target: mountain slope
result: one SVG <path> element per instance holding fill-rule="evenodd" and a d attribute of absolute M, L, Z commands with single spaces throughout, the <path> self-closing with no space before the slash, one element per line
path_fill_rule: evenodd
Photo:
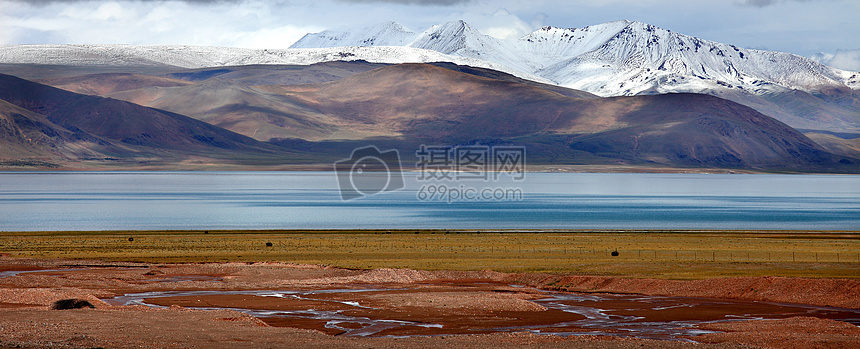
<path fill-rule="evenodd" d="M 626 160 L 647 159 L 660 163 L 674 163 L 692 166 L 737 167 L 758 166 L 792 166 L 783 161 L 829 166 L 839 159 L 830 155 L 820 146 L 795 130 L 750 108 L 711 96 L 695 94 L 669 94 L 665 95 L 624 97 L 625 103 L 638 103 L 639 107 L 620 117 L 618 121 L 626 127 L 575 138 L 571 142 L 571 147 L 597 154 L 611 154 Z M 676 110 L 670 114 L 665 110 Z"/>
<path fill-rule="evenodd" d="M 518 39 L 501 40 L 482 34 L 463 21 L 435 25 L 421 32 L 411 32 L 392 22 L 354 30 L 330 31 L 307 35 L 288 50 L 255 50 L 235 48 L 180 46 L 80 45 L 33 45 L 5 46 L 0 52 L 0 63 L 56 64 L 110 68 L 126 67 L 168 69 L 180 67 L 197 69 L 228 66 L 277 64 L 302 65 L 331 61 L 363 61 L 386 64 L 444 62 L 503 71 L 520 78 L 582 90 L 601 96 L 610 96 L 692 92 L 710 94 L 746 105 L 797 128 L 835 132 L 860 133 L 860 100 L 856 96 L 860 86 L 860 73 L 829 68 L 810 59 L 786 53 L 747 49 L 692 37 L 639 22 L 621 21 L 570 29 L 545 27 Z M 835 100 L 828 94 L 832 91 L 843 91 L 841 95 L 854 95 L 850 104 Z M 273 75 L 264 84 L 285 84 Z"/>
<path fill-rule="evenodd" d="M 403 155 L 413 154 L 420 144 L 513 144 L 526 146 L 531 163 L 584 164 L 610 164 L 779 171 L 859 172 L 858 159 L 832 154 L 797 131 L 750 108 L 709 95 L 679 94 L 600 98 L 585 93 L 580 99 L 575 91 L 553 89 L 507 76 L 471 68 L 428 64 L 402 64 L 385 66 L 338 80 L 315 84 L 247 86 L 230 79 L 212 78 L 184 86 L 165 87 L 153 86 L 114 93 L 150 103 L 167 103 L 201 113 L 215 112 L 222 122 L 233 122 L 232 127 L 243 127 L 255 123 L 261 125 L 278 112 L 296 128 L 274 143 L 287 148 L 313 152 L 310 161 L 331 161 L 346 155 L 354 147 L 372 143 L 400 149 Z M 41 134 L 80 131 L 104 142 L 103 147 L 125 148 L 117 157 L 128 160 L 142 155 L 193 154 L 230 159 L 269 157 L 268 164 L 295 161 L 297 154 L 181 115 L 110 98 L 82 95 L 0 74 L 0 100 L 8 101 L 9 108 L 34 114 L 26 119 L 35 121 L 43 113 L 42 124 L 55 126 L 37 128 Z M 26 148 L 20 120 L 14 126 L 2 128 L 18 149 Z M 52 152 L 36 144 L 34 154 L 17 154 L 18 158 L 35 158 Z M 108 153 L 91 148 L 96 157 Z"/>
<path fill-rule="evenodd" d="M 542 83 L 524 79 L 505 73 L 484 68 L 465 66 L 444 62 L 429 63 L 429 64 L 459 72 L 487 78 L 525 84 L 538 87 L 570 97 L 579 98 L 599 98 L 598 96 L 581 90 L 571 89 L 556 85 Z"/>
<path fill-rule="evenodd" d="M 479 59 L 447 55 L 435 51 L 408 47 L 391 46 L 369 47 L 349 47 L 302 49 L 248 49 L 228 47 L 183 46 L 86 45 L 14 45 L 0 48 L 0 64 L 15 65 L 25 64 L 54 66 L 97 67 L 104 69 L 127 67 L 138 69 L 142 67 L 160 69 L 183 68 L 197 69 L 202 68 L 256 65 L 308 65 L 316 63 L 338 61 L 363 61 L 375 63 L 397 64 L 407 62 L 417 63 L 436 62 L 447 62 L 491 69 L 506 72 L 519 77 L 541 82 L 548 83 L 548 80 L 510 68 L 500 64 Z"/>
<path fill-rule="evenodd" d="M 387 64 L 379 63 L 372 63 L 360 60 L 353 60 L 349 61 L 330 61 L 305 65 L 277 65 L 273 64 L 217 67 L 177 71 L 167 74 L 168 77 L 194 82 L 198 82 L 216 77 L 237 82 L 247 86 L 264 85 L 278 85 L 282 84 L 289 85 L 325 82 L 337 80 L 359 73 L 382 67 Z"/>
<path fill-rule="evenodd" d="M 118 73 L 101 73 L 88 75 L 38 80 L 40 83 L 80 94 L 98 95 L 100 96 L 128 90 L 150 87 L 171 87 L 187 85 L 191 83 L 179 80 L 140 74 Z"/>
<path fill-rule="evenodd" d="M 326 114 L 335 116 L 366 130 L 391 130 L 400 139 L 418 142 L 457 144 L 492 141 L 525 142 L 567 147 L 570 152 L 634 163 L 648 163 L 675 166 L 746 168 L 759 169 L 858 168 L 853 159 L 845 159 L 829 153 L 804 135 L 782 123 L 739 104 L 707 95 L 683 94 L 585 99 L 573 98 L 533 86 L 484 78 L 426 64 L 402 64 L 378 69 L 329 83 L 299 86 L 267 86 L 269 91 L 295 97 Z"/>
<path fill-rule="evenodd" d="M 860 89 L 860 74 L 827 67 L 810 59 L 786 53 L 747 49 L 688 36 L 639 22 L 620 21 L 573 29 L 545 27 L 518 39 L 503 40 L 484 35 L 461 20 L 432 27 L 422 33 L 416 33 L 406 46 L 433 50 L 447 54 L 496 62 L 513 69 L 545 78 L 559 85 L 606 96 L 691 92 L 712 94 L 747 105 L 797 127 L 860 132 L 860 102 L 841 106 L 819 97 L 820 91 Z M 350 40 L 357 35 L 328 31 L 307 35 L 292 47 L 370 46 L 385 40 Z M 786 101 L 791 105 L 811 102 L 826 108 L 811 120 L 803 109 L 782 107 Z M 383 39 L 388 33 L 376 33 Z M 832 118 L 832 124 L 821 121 Z"/>
<path fill-rule="evenodd" d="M 52 122 L 68 129 L 80 129 L 94 135 L 127 144 L 163 149 L 189 150 L 219 148 L 218 149 L 266 152 L 266 146 L 250 138 L 177 114 L 139 106 L 128 102 L 112 99 L 78 94 L 17 78 L 12 76 L 0 74 L 0 100 L 4 100 L 14 105 L 45 116 Z"/>
<path fill-rule="evenodd" d="M 57 83 L 56 87 L 77 88 L 83 91 L 118 91 L 101 95 L 184 115 L 266 142 L 273 138 L 300 138 L 308 140 L 317 140 L 338 138 L 351 139 L 393 135 L 390 131 L 379 129 L 370 133 L 364 132 L 320 111 L 314 107 L 309 107 L 300 99 L 270 93 L 263 88 L 248 86 L 248 83 L 282 82 L 287 85 L 296 85 L 308 81 L 330 81 L 339 76 L 349 76 L 386 65 L 363 62 L 330 62 L 306 66 L 258 66 L 213 68 L 177 71 L 167 74 L 173 77 L 179 77 L 192 81 L 182 81 L 141 75 L 97 74 L 42 80 L 48 83 Z M 451 63 L 433 63 L 435 65 L 459 72 L 501 80 L 530 85 L 567 96 L 582 98 L 597 98 L 591 94 L 554 85 L 543 84 L 515 77 L 509 74 L 482 68 L 455 65 Z"/>
<path fill-rule="evenodd" d="M 128 147 L 119 146 L 111 142 L 78 129 L 72 131 L 53 123 L 45 117 L 2 100 L 0 100 L 0 150 L 0 160 L 12 161 L 17 160 L 39 160 L 43 162 L 47 162 L 88 158 L 102 159 L 121 153 L 130 151 Z"/>
<path fill-rule="evenodd" d="M 860 89 L 860 75 L 825 66 L 811 59 L 781 52 L 744 49 L 736 46 L 704 40 L 639 22 L 619 21 L 586 27 L 569 29 L 545 27 L 518 39 L 504 40 L 483 35 L 462 20 L 434 26 L 423 32 L 415 34 L 407 46 L 437 51 L 445 54 L 484 59 L 548 78 L 561 85 L 585 90 L 605 96 L 639 93 L 655 86 L 666 88 L 694 84 L 699 81 L 682 82 L 658 81 L 666 77 L 694 77 L 715 82 L 722 82 L 755 91 L 765 91 L 772 85 L 790 89 L 813 90 L 820 86 L 845 86 Z M 391 35 L 402 36 L 403 32 L 397 29 L 396 33 L 375 32 L 376 37 L 368 39 L 351 31 L 308 34 L 291 47 L 297 48 L 310 48 L 360 46 L 377 46 Z M 621 78 L 627 70 L 636 70 L 635 79 Z M 604 75 L 599 81 L 589 82 L 592 78 Z M 629 83 L 620 87 L 612 81 Z"/>
<path fill-rule="evenodd" d="M 325 31 L 311 37 L 306 36 L 304 45 L 293 45 L 298 48 L 338 47 L 329 43 L 336 43 L 347 42 L 360 44 L 349 46 L 404 46 L 410 43 L 415 34 L 396 22 L 390 21 L 364 27 L 358 30 L 336 31 Z"/>
<path fill-rule="evenodd" d="M 817 133 L 806 133 L 805 135 L 827 150 L 833 153 L 860 159 L 860 138 L 846 139 L 835 136 L 834 135 Z"/>
<path fill-rule="evenodd" d="M 115 93 L 108 96 L 138 104 L 191 116 L 199 120 L 260 140 L 266 141 L 272 138 L 292 137 L 305 139 L 316 140 L 330 137 L 336 130 L 337 121 L 313 108 L 308 107 L 289 97 L 271 94 L 263 90 L 220 78 L 212 78 L 191 85 L 171 88 L 146 88 Z"/>
<path fill-rule="evenodd" d="M 361 130 L 368 132 L 385 132 L 408 137 L 451 141 L 480 137 L 506 137 L 536 132 L 546 125 L 546 120 L 554 116 L 558 108 L 575 108 L 565 105 L 576 101 L 558 93 L 529 85 L 480 77 L 426 64 L 402 64 L 377 69 L 332 82 L 312 85 L 292 86 L 262 86 L 270 92 L 291 96 L 328 115 L 335 115 Z M 552 110 L 551 114 L 541 112 L 547 109 Z M 493 117 L 501 122 L 492 122 Z"/>
<path fill-rule="evenodd" d="M 544 28 L 526 37 L 526 41 L 543 42 L 548 35 L 556 36 L 561 32 L 575 39 L 570 43 L 575 46 L 582 41 L 589 41 L 588 51 L 570 57 L 565 61 L 543 68 L 545 75 L 562 84 L 599 92 L 603 95 L 637 94 L 652 88 L 662 89 L 655 92 L 676 92 L 680 89 L 688 90 L 697 86 L 708 87 L 712 84 L 749 90 L 754 93 L 761 93 L 779 87 L 790 89 L 813 90 L 820 86 L 858 86 L 856 81 L 846 77 L 847 72 L 824 66 L 810 59 L 786 53 L 745 49 L 736 46 L 700 39 L 639 22 L 619 22 L 619 26 L 609 29 L 599 28 L 596 34 L 588 35 L 593 32 L 590 27 L 575 29 Z M 614 32 L 612 36 L 598 46 L 592 43 L 595 35 L 606 35 Z M 598 77 L 606 83 L 599 84 L 587 82 Z M 600 64 L 598 68 L 587 67 L 587 63 Z M 535 47 L 543 53 L 547 47 Z M 623 76 L 631 77 L 627 79 L 619 79 Z M 629 82 L 622 87 L 621 82 Z"/>

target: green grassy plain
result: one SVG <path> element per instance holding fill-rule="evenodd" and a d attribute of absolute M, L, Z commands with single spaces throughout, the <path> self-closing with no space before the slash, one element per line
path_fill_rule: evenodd
<path fill-rule="evenodd" d="M 749 276 L 780 276 L 860 278 L 860 234 L 853 232 L 653 232 L 572 232 L 452 231 L 410 230 L 406 231 L 158 231 L 66 232 L 0 232 L 0 252 L 14 257 L 84 259 L 165 263 L 196 262 L 261 262 L 270 261 L 313 264 L 360 269 L 383 268 L 406 268 L 428 270 L 492 270 L 506 272 L 539 272 L 679 279 Z M 619 256 L 610 256 L 616 248 Z"/>

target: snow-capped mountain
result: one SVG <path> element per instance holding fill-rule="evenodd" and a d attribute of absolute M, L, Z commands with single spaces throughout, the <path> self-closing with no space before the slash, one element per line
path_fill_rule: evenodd
<path fill-rule="evenodd" d="M 347 46 L 405 46 L 411 42 L 415 36 L 415 33 L 405 28 L 401 25 L 395 22 L 385 22 L 356 30 L 336 31 L 325 31 L 316 34 L 305 36 L 306 45 L 302 46 L 294 46 L 294 48 L 311 48 L 330 47 L 344 46 L 338 44 L 332 46 L 331 43 L 337 43 L 348 42 L 357 44 Z"/>
<path fill-rule="evenodd" d="M 860 89 L 860 74 L 828 67 L 811 59 L 787 53 L 747 49 L 697 38 L 639 22 L 619 21 L 572 29 L 545 27 L 518 39 L 502 40 L 483 34 L 462 20 L 431 27 L 421 32 L 413 32 L 392 21 L 359 29 L 308 34 L 289 49 L 250 49 L 219 47 L 104 45 L 32 45 L 0 46 L 0 63 L 70 64 L 75 65 L 169 65 L 187 68 L 258 64 L 309 64 L 333 60 L 365 60 L 377 63 L 419 63 L 443 61 L 503 71 L 520 77 L 583 90 L 603 96 L 631 95 L 652 93 L 725 91 L 757 95 L 791 90 L 816 91 L 826 87 Z"/>
<path fill-rule="evenodd" d="M 697 38 L 639 22 L 619 21 L 572 29 L 545 27 L 518 39 L 502 40 L 482 34 L 462 20 L 432 27 L 420 33 L 409 32 L 394 22 L 372 27 L 372 35 L 363 35 L 348 31 L 327 31 L 307 35 L 291 47 L 298 48 L 397 45 L 433 50 L 450 55 L 480 59 L 498 63 L 519 71 L 548 79 L 562 86 L 585 90 L 602 96 L 633 95 L 645 93 L 700 92 L 711 89 L 735 89 L 758 95 L 771 92 L 795 89 L 805 91 L 812 91 L 825 87 L 841 87 L 860 88 L 860 74 L 828 67 L 808 58 L 787 53 L 747 49 Z"/>
<path fill-rule="evenodd" d="M 406 31 L 403 27 L 391 22 L 383 27 L 393 28 L 390 33 L 375 32 L 380 36 L 372 38 L 366 35 L 355 34 L 351 31 L 324 31 L 320 33 L 308 34 L 290 47 L 295 48 L 344 47 L 357 46 L 380 46 L 387 42 L 402 42 L 404 46 L 436 51 L 448 55 L 485 60 L 494 62 L 524 73 L 528 71 L 537 71 L 540 66 L 535 64 L 529 57 L 522 55 L 521 50 L 512 42 L 497 39 L 483 34 L 463 21 L 455 21 L 440 25 L 435 25 L 420 33 Z M 368 28 L 379 28 L 384 26 L 380 25 Z M 333 38 L 344 38 L 339 41 Z"/>
<path fill-rule="evenodd" d="M 183 68 L 201 68 L 231 66 L 276 64 L 291 65 L 308 65 L 321 62 L 340 61 L 364 61 L 389 64 L 412 63 L 447 62 L 502 71 L 525 79 L 547 83 L 552 83 L 545 79 L 493 62 L 468 57 L 447 55 L 436 51 L 402 46 L 360 46 L 304 49 L 249 49 L 229 47 L 187 46 L 86 45 L 10 45 L 0 47 L 0 63 L 13 64 L 32 64 L 90 66 L 171 66 Z"/>
<path fill-rule="evenodd" d="M 497 63 L 525 75 L 537 76 L 562 86 L 586 91 L 601 96 L 614 96 L 687 92 L 710 94 L 744 104 L 797 128 L 835 132 L 860 132 L 860 73 L 846 71 L 826 66 L 811 59 L 787 53 L 749 49 L 702 39 L 660 28 L 644 23 L 624 20 L 577 28 L 544 27 L 520 38 L 503 40 L 485 35 L 461 20 L 433 26 L 422 32 L 410 32 L 395 24 L 389 23 L 383 27 L 396 28 L 390 31 L 373 31 L 375 38 L 348 31 L 328 31 L 307 35 L 292 46 L 296 48 L 361 46 L 400 42 L 405 46 L 436 51 L 452 56 L 466 57 Z"/>
<path fill-rule="evenodd" d="M 363 60 L 375 63 L 414 63 L 447 62 L 502 71 L 522 78 L 586 91 L 601 96 L 613 96 L 689 92 L 710 94 L 746 105 L 799 129 L 860 133 L 860 73 L 832 68 L 807 58 L 787 53 L 748 49 L 701 39 L 639 22 L 619 21 L 579 28 L 545 27 L 517 39 L 499 39 L 484 34 L 462 21 L 454 21 L 416 32 L 392 22 L 352 30 L 330 31 L 306 35 L 289 49 L 271 49 L 261 50 L 219 47 L 103 45 L 34 45 L 0 46 L 0 63 L 117 66 L 171 66 L 191 68 L 265 64 L 284 64 L 305 65 L 322 62 Z"/>

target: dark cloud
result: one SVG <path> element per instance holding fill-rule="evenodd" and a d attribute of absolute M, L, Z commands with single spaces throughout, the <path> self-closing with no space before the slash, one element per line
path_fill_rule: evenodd
<path fill-rule="evenodd" d="M 386 3 L 401 4 L 412 5 L 435 6 L 449 6 L 464 3 L 469 3 L 473 0 L 336 0 L 340 2 L 357 3 Z"/>

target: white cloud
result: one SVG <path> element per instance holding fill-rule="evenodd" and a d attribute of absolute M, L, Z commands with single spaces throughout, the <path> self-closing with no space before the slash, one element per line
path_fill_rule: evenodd
<path fill-rule="evenodd" d="M 434 6 L 446 6 L 455 5 L 461 3 L 467 3 L 473 0 L 337 0 L 342 2 L 361 3 L 387 3 L 396 4 L 411 5 Z"/>
<path fill-rule="evenodd" d="M 277 12 L 281 4 L 276 2 L 250 1 L 246 2 L 228 1 L 108 1 L 42 1 L 38 6 L 0 0 L 0 9 L 4 10 L 0 16 L 0 44 L 49 43 L 84 43 L 167 44 L 180 44 L 261 48 L 285 48 L 309 31 L 318 31 L 325 28 L 318 25 L 292 24 Z"/>
<path fill-rule="evenodd" d="M 860 72 L 860 49 L 855 49 L 853 50 L 838 50 L 834 53 L 820 53 L 812 56 L 813 59 L 823 64 L 836 68 L 856 72 Z"/>
<path fill-rule="evenodd" d="M 540 28 L 546 26 L 546 20 L 548 19 L 548 15 L 546 13 L 540 12 L 538 13 L 537 13 L 533 16 L 530 24 L 531 24 L 533 28 Z"/>
<path fill-rule="evenodd" d="M 111 20 L 126 20 L 133 19 L 128 15 L 132 14 L 128 11 L 125 11 L 122 6 L 118 3 L 114 2 L 109 2 L 99 6 L 99 7 L 96 11 L 92 13 L 92 18 L 95 19 L 104 21 Z"/>
<path fill-rule="evenodd" d="M 238 46 L 247 48 L 266 49 L 270 49 L 287 48 L 308 33 L 319 32 L 325 28 L 319 27 L 307 27 L 283 26 L 276 28 L 267 28 L 246 32 L 228 33 L 223 36 L 221 42 L 232 43 L 226 46 Z"/>
<path fill-rule="evenodd" d="M 755 7 L 765 7 L 778 4 L 792 1 L 797 2 L 808 2 L 814 0 L 745 0 L 736 4 L 738 5 Z"/>
<path fill-rule="evenodd" d="M 731 0 L 601 0 L 339 0 L 0 0 L 0 44 L 81 43 L 178 44 L 250 47 L 285 47 L 305 33 L 340 27 L 360 27 L 393 20 L 415 30 L 423 30 L 432 25 L 462 19 L 486 34 L 501 38 L 518 37 L 545 25 L 561 27 L 579 27 L 622 19 L 638 20 L 686 34 L 745 47 L 764 47 L 808 56 L 816 52 L 835 52 L 840 48 L 855 47 L 860 23 L 856 18 L 860 5 L 858 0 Z"/>
<path fill-rule="evenodd" d="M 462 12 L 448 18 L 449 21 L 461 19 L 463 20 L 484 34 L 498 38 L 504 39 L 520 37 L 531 32 L 536 28 L 521 19 L 504 8 L 496 8 L 492 13 L 486 12 Z"/>

